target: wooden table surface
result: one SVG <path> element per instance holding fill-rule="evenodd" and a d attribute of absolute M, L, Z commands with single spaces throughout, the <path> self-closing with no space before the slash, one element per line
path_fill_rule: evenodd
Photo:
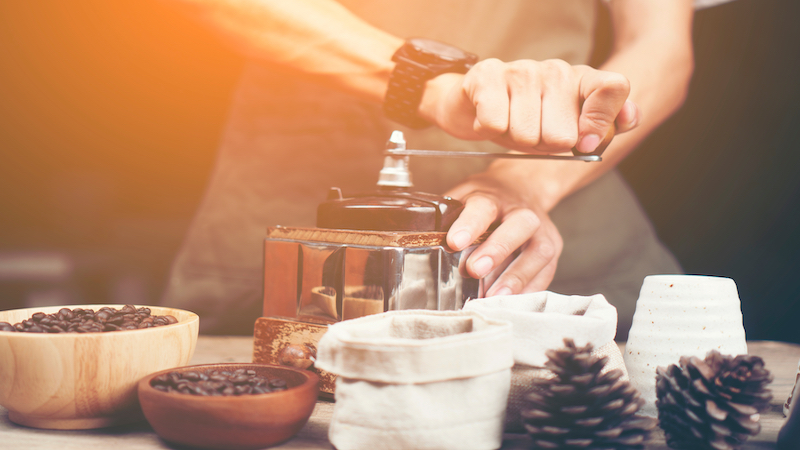
<path fill-rule="evenodd" d="M 147 423 L 96 430 L 73 431 L 40 430 L 19 426 L 9 421 L 7 409 L 0 407 L 0 449 L 69 449 L 84 450 L 171 449 L 175 448 L 159 439 Z M 774 449 L 778 431 L 784 421 L 781 407 L 793 388 L 800 352 L 800 345 L 766 341 L 753 341 L 748 343 L 749 353 L 760 356 L 766 361 L 766 367 L 774 374 L 774 381 L 771 385 L 774 397 L 771 410 L 762 415 L 762 430 L 760 434 L 748 440 L 742 449 Z M 252 337 L 211 337 L 201 336 L 198 341 L 197 350 L 190 364 L 199 364 L 223 362 L 250 362 L 252 358 Z M 319 401 L 309 421 L 296 437 L 274 449 L 333 449 L 327 438 L 327 431 L 334 404 L 330 402 Z M 506 435 L 502 449 L 527 449 L 527 439 L 522 435 Z M 659 429 L 654 439 L 646 448 L 650 450 L 667 450 L 663 434 Z"/>

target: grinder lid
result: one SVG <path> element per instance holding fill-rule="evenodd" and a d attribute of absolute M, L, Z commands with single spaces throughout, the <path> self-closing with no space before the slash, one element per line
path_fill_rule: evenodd
<path fill-rule="evenodd" d="M 348 198 L 344 198 L 339 188 L 331 188 L 328 199 L 317 207 L 317 228 L 383 231 L 425 231 L 446 232 L 461 212 L 463 205 L 460 201 L 428 193 L 409 191 L 403 188 L 384 188 L 368 193 L 358 194 Z"/>

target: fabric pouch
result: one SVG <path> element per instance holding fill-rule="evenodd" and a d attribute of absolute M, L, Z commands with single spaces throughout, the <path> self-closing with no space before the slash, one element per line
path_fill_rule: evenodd
<path fill-rule="evenodd" d="M 513 351 L 515 364 L 512 370 L 512 377 L 505 423 L 505 432 L 525 432 L 520 412 L 525 403 L 525 396 L 534 389 L 533 380 L 552 377 L 553 373 L 543 367 L 547 360 L 546 352 L 551 349 L 563 348 L 565 338 L 572 338 L 579 347 L 592 343 L 596 355 L 609 357 L 603 372 L 615 369 L 622 370 L 624 379 L 628 378 L 621 352 L 614 340 L 617 322 L 616 308 L 607 302 L 603 295 L 583 296 L 569 296 L 544 291 L 538 293 L 493 297 L 471 300 L 466 303 L 463 310 L 478 312 L 490 318 L 510 321 L 513 326 Z"/>
<path fill-rule="evenodd" d="M 506 321 L 488 318 L 474 311 L 403 310 L 383 313 L 341 322 L 331 326 L 319 343 L 315 367 L 338 375 L 335 394 L 336 402 L 329 430 L 329 440 L 339 450 L 368 449 L 498 449 L 502 443 L 503 423 L 513 363 L 511 325 Z"/>

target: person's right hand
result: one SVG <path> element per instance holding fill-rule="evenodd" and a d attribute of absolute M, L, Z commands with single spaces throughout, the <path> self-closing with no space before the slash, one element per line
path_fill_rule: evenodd
<path fill-rule="evenodd" d="M 520 60 L 506 63 L 496 59 L 479 61 L 466 75 L 447 73 L 428 81 L 419 110 L 420 115 L 457 138 L 468 140 L 490 140 L 509 149 L 532 153 L 556 153 L 569 152 L 574 146 L 579 152 L 592 153 L 615 124 L 617 133 L 623 133 L 636 127 L 640 120 L 639 108 L 627 98 L 630 90 L 628 80 L 620 74 L 599 70 L 583 65 L 572 65 L 560 60 Z"/>

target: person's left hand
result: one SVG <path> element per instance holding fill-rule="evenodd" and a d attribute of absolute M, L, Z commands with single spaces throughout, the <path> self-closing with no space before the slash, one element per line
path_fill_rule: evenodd
<path fill-rule="evenodd" d="M 523 198 L 524 194 L 513 186 L 499 172 L 490 170 L 472 176 L 445 194 L 466 204 L 464 209 L 447 233 L 447 245 L 454 250 L 462 250 L 470 245 L 494 223 L 500 223 L 487 239 L 469 257 L 466 264 L 468 274 L 475 278 L 484 279 L 484 296 L 506 295 L 540 291 L 546 289 L 554 277 L 558 260 L 563 247 L 563 241 L 557 229 L 547 213 L 531 198 Z"/>

